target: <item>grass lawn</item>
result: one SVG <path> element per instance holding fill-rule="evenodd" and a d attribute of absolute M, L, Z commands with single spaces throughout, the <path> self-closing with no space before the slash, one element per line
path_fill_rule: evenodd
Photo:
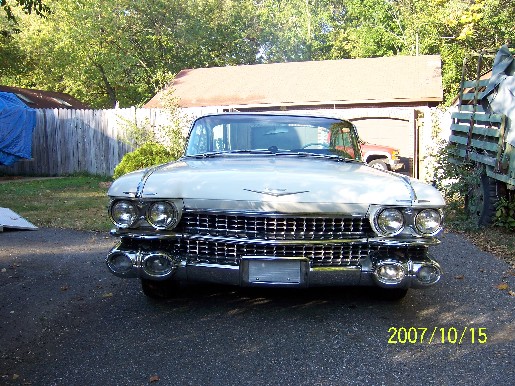
<path fill-rule="evenodd" d="M 84 176 L 72 176 L 59 178 L 17 179 L 0 179 L 0 207 L 9 208 L 23 217 L 38 227 L 49 227 L 85 230 L 105 231 L 110 229 L 112 224 L 107 215 L 107 206 L 109 201 L 106 194 L 110 180 L 110 177 Z"/>

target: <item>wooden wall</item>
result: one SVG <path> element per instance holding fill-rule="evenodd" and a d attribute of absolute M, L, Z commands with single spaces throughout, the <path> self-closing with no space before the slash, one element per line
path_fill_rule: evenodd
<path fill-rule="evenodd" d="M 82 172 L 99 175 L 112 175 L 115 167 L 126 153 L 132 150 L 130 146 L 123 141 L 128 120 L 133 122 L 147 120 L 153 125 L 163 124 L 167 117 L 166 111 L 158 109 L 144 109 L 129 108 L 125 109 L 101 110 L 47 109 L 37 109 L 36 127 L 33 132 L 32 151 L 32 160 L 21 160 L 10 166 L 0 166 L 0 174 L 14 175 L 59 176 Z"/>

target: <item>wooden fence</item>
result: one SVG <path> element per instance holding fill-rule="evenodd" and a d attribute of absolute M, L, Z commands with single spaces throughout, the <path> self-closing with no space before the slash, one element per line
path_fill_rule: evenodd
<path fill-rule="evenodd" d="M 83 172 L 99 175 L 112 175 L 115 167 L 126 153 L 133 149 L 123 139 L 129 122 L 139 122 L 147 121 L 152 126 L 165 125 L 169 115 L 165 110 L 157 109 L 144 109 L 128 108 L 126 109 L 98 110 L 48 109 L 38 109 L 32 144 L 32 160 L 21 160 L 10 166 L 0 166 L 0 174 L 15 175 L 50 176 L 60 176 Z"/>

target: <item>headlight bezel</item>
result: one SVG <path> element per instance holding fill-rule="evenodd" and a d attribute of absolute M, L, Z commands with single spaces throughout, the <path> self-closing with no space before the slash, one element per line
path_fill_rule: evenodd
<path fill-rule="evenodd" d="M 423 207 L 401 206 L 390 206 L 372 205 L 370 213 L 370 219 L 373 231 L 380 237 L 434 237 L 442 231 L 444 218 L 442 209 L 438 207 Z M 388 223 L 386 225 L 382 221 L 388 220 L 388 216 L 392 222 L 392 228 L 388 228 Z M 428 224 L 433 220 L 433 226 L 424 225 L 424 218 Z M 401 216 L 403 222 L 401 226 Z"/>
<path fill-rule="evenodd" d="M 443 216 L 441 211 L 437 209 L 431 208 L 426 208 L 417 212 L 414 219 L 414 226 L 418 233 L 424 236 L 430 236 L 434 235 L 438 233 L 442 230 Z M 430 213 L 437 216 L 438 220 L 434 222 L 437 224 L 430 230 L 426 230 L 422 229 L 422 227 L 420 223 L 422 218 L 425 213 Z"/>
<path fill-rule="evenodd" d="M 111 220 L 118 228 L 125 229 L 131 228 L 135 226 L 140 218 L 138 206 L 136 202 L 130 200 L 120 199 L 112 202 L 109 208 L 109 216 Z M 115 208 L 122 205 L 127 205 L 125 210 L 121 209 L 123 208 L 118 209 L 121 213 L 117 215 L 116 213 L 117 209 Z M 123 221 L 122 216 L 126 215 L 130 216 L 130 220 Z M 130 210 L 126 209 L 129 208 L 130 206 Z"/>
<path fill-rule="evenodd" d="M 111 199 L 108 211 L 110 219 L 117 228 L 122 229 L 126 229 L 151 228 L 158 231 L 171 230 L 177 226 L 182 216 L 182 205 L 176 200 L 159 199 L 155 200 L 130 199 L 122 198 Z M 169 209 L 172 219 L 161 223 L 153 219 L 152 210 L 160 206 Z M 117 206 L 123 213 L 123 209 L 126 209 L 125 213 L 117 214 Z M 123 215 L 130 217 L 130 220 L 123 221 Z"/>
<path fill-rule="evenodd" d="M 397 235 L 405 229 L 406 225 L 406 221 L 405 216 L 401 209 L 396 207 L 384 207 L 375 214 L 374 219 L 374 225 L 378 233 L 383 236 L 392 237 Z M 399 225 L 395 226 L 392 225 L 392 229 L 388 230 L 385 223 L 383 223 L 387 221 L 386 215 L 389 213 L 390 218 L 392 216 L 397 216 L 400 223 Z"/>
<path fill-rule="evenodd" d="M 172 202 L 168 201 L 155 201 L 149 203 L 146 209 L 145 217 L 147 221 L 151 226 L 157 230 L 163 230 L 172 229 L 176 227 L 180 219 L 180 212 L 176 204 Z M 154 208 L 158 207 L 160 206 L 163 208 L 168 208 L 171 213 L 167 217 L 167 219 L 164 225 L 159 225 L 155 219 L 154 221 L 152 212 Z"/>

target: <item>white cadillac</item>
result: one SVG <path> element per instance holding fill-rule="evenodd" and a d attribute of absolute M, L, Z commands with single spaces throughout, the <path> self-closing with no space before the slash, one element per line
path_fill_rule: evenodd
<path fill-rule="evenodd" d="M 392 299 L 402 298 L 409 288 L 422 288 L 438 283 L 442 273 L 439 264 L 428 255 L 428 247 L 438 243 L 437 235 L 441 232 L 444 201 L 440 193 L 431 186 L 399 174 L 372 168 L 362 162 L 357 133 L 352 123 L 340 119 L 297 115 L 257 113 L 228 113 L 201 117 L 195 120 L 190 132 L 185 155 L 177 161 L 128 174 L 116 180 L 108 191 L 110 198 L 109 216 L 117 227 L 110 232 L 120 238 L 119 244 L 111 250 L 106 259 L 108 268 L 117 276 L 139 278 L 145 295 L 156 298 L 169 296 L 177 283 L 183 281 L 199 281 L 246 286 L 275 286 L 298 287 L 327 286 L 374 286 L 381 288 L 377 295 Z"/>

